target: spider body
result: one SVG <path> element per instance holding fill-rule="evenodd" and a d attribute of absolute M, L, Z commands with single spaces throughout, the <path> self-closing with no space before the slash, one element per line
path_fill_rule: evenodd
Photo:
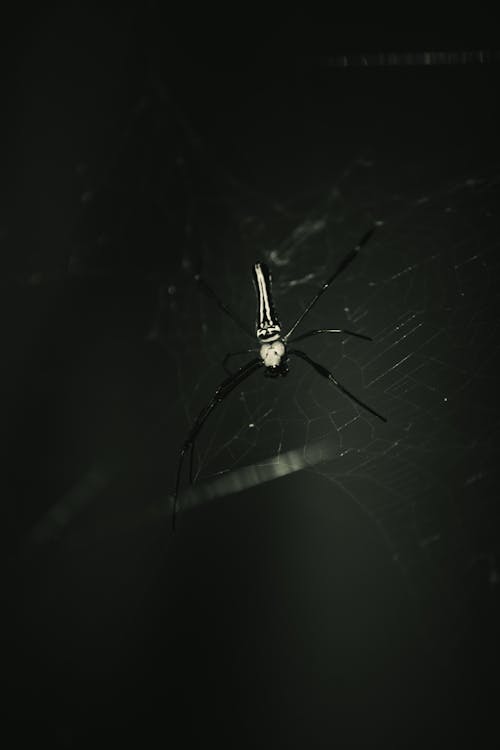
<path fill-rule="evenodd" d="M 274 378 L 288 375 L 290 356 L 294 355 L 308 364 L 321 376 L 326 379 L 354 402 L 373 415 L 386 423 L 387 419 L 360 400 L 339 382 L 327 368 L 312 359 L 303 351 L 295 348 L 289 348 L 289 344 L 320 334 L 343 334 L 371 341 L 370 337 L 364 334 L 343 329 L 314 329 L 291 339 L 292 334 L 333 281 L 354 259 L 363 245 L 369 240 L 375 230 L 373 226 L 339 264 L 331 276 L 320 288 L 287 333 L 283 336 L 281 324 L 275 309 L 272 295 L 271 274 L 267 266 L 260 262 L 253 264 L 253 278 L 257 300 L 257 312 L 254 333 L 224 304 L 220 300 L 214 291 L 197 275 L 196 279 L 205 293 L 215 301 L 222 311 L 226 314 L 249 336 L 255 340 L 256 335 L 258 347 L 228 354 L 222 363 L 229 376 L 218 387 L 208 405 L 200 412 L 180 450 L 173 506 L 172 527 L 175 531 L 178 497 L 182 467 L 185 454 L 190 449 L 190 481 L 193 482 L 193 454 L 195 441 L 206 420 L 215 407 L 220 403 L 239 385 L 255 372 L 264 367 L 266 376 Z M 258 355 L 234 372 L 227 371 L 226 364 L 231 357 L 251 352 Z"/>
<path fill-rule="evenodd" d="M 253 277 L 257 298 L 257 305 L 256 334 L 258 341 L 263 343 L 276 341 L 281 338 L 281 326 L 276 312 L 274 306 L 271 285 L 271 275 L 267 266 L 262 263 L 256 263 L 253 267 Z"/>
<path fill-rule="evenodd" d="M 265 375 L 269 377 L 285 376 L 288 372 L 288 358 L 286 352 L 286 344 L 281 335 L 281 326 L 273 302 L 270 270 L 264 263 L 256 263 L 253 267 L 253 277 L 257 300 L 257 317 L 255 327 L 257 341 L 260 345 L 259 355 L 265 368 Z"/>
<path fill-rule="evenodd" d="M 266 369 L 265 374 L 270 377 L 283 376 L 288 373 L 288 358 L 286 354 L 286 345 L 281 339 L 271 342 L 262 344 L 259 351 L 259 354 Z"/>

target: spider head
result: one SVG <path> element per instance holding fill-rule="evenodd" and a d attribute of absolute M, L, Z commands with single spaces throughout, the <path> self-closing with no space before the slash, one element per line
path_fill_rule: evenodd
<path fill-rule="evenodd" d="M 272 377 L 283 376 L 288 373 L 288 360 L 286 356 L 286 351 L 284 343 L 279 339 L 275 341 L 263 343 L 260 348 L 260 356 L 266 368 L 266 376 Z"/>
<path fill-rule="evenodd" d="M 281 376 L 285 376 L 289 373 L 288 363 L 288 359 L 283 359 L 279 365 L 275 366 L 270 366 L 266 367 L 265 374 L 266 377 L 275 378 Z"/>

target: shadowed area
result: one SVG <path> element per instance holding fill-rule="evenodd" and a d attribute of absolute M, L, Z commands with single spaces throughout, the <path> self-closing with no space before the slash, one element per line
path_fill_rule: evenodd
<path fill-rule="evenodd" d="M 498 676 L 497 636 L 499 624 L 498 404 L 499 171 L 498 50 L 482 24 L 392 35 L 382 26 L 333 26 L 277 16 L 214 37 L 200 15 L 197 29 L 161 12 L 159 4 L 131 4 L 117 12 L 70 6 L 11 20 L 7 55 L 0 216 L 2 250 L 2 379 L 4 456 L 3 541 L 7 556 L 5 683 L 8 687 L 8 722 L 20 743 L 66 747 L 216 746 L 238 748 L 422 747 L 496 733 L 495 695 L 488 687 Z M 177 533 L 171 534 L 171 510 L 180 449 L 226 375 L 225 366 L 236 370 L 257 355 L 247 351 L 258 314 L 251 272 L 258 261 L 272 273 L 274 304 L 282 326 L 306 354 L 290 359 L 287 378 L 266 378 L 259 370 L 210 412 L 193 453 L 193 486 L 183 468 Z"/>

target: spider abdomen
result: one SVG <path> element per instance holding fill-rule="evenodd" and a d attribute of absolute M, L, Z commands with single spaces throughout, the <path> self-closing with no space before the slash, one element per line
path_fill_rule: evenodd
<path fill-rule="evenodd" d="M 256 334 L 259 341 L 266 342 L 276 341 L 280 338 L 281 332 L 281 328 L 277 314 L 273 302 L 271 282 L 271 274 L 267 266 L 262 263 L 256 263 L 253 267 L 253 276 L 257 297 L 257 309 Z"/>

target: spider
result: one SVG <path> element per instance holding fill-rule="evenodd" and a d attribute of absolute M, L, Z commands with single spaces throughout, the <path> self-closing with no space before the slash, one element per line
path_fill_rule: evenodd
<path fill-rule="evenodd" d="M 222 302 L 211 288 L 199 275 L 194 277 L 206 295 L 212 298 L 221 310 L 227 315 L 251 338 L 257 337 L 257 347 L 227 354 L 223 361 L 224 369 L 230 374 L 218 387 L 209 403 L 201 410 L 180 450 L 173 504 L 172 528 L 175 532 L 179 488 L 184 457 L 187 451 L 191 448 L 189 473 L 191 484 L 193 481 L 193 457 L 196 438 L 210 414 L 234 389 L 254 373 L 264 367 L 264 375 L 274 378 L 286 376 L 289 371 L 289 360 L 292 355 L 299 357 L 311 366 L 316 372 L 338 388 L 344 394 L 361 407 L 386 423 L 386 418 L 364 403 L 339 382 L 327 368 L 312 359 L 302 350 L 288 347 L 289 345 L 320 334 L 342 334 L 370 341 L 370 336 L 344 329 L 316 329 L 308 331 L 294 338 L 290 337 L 331 284 L 347 267 L 354 259 L 361 248 L 368 242 L 375 230 L 373 226 L 339 264 L 332 274 L 317 292 L 286 334 L 282 335 L 282 328 L 273 303 L 270 271 L 264 263 L 255 263 L 253 267 L 253 278 L 257 299 L 257 316 L 255 328 L 255 334 Z M 230 372 L 227 368 L 229 358 L 246 353 L 257 353 L 259 354 L 234 372 Z"/>

